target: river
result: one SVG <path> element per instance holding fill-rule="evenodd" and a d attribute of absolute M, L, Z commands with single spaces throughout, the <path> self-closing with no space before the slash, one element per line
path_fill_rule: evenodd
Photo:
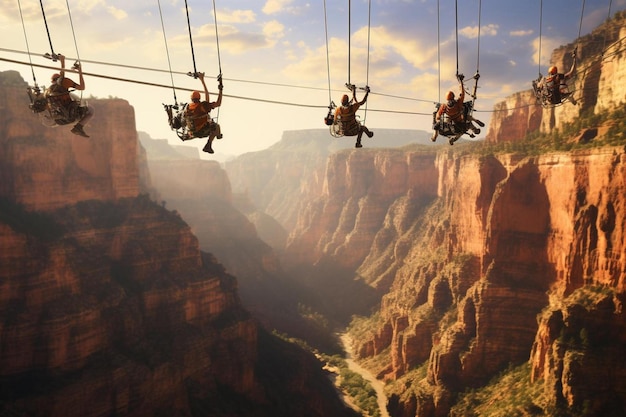
<path fill-rule="evenodd" d="M 343 333 L 339 336 L 346 354 L 345 360 L 350 370 L 359 374 L 371 384 L 376 393 L 381 417 L 390 417 L 386 407 L 387 399 L 384 392 L 384 383 L 376 378 L 372 373 L 358 364 L 353 358 L 352 345 L 352 341 L 349 335 L 345 333 Z"/>

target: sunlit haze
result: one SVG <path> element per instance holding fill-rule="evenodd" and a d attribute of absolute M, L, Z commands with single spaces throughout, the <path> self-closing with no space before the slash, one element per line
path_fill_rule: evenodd
<path fill-rule="evenodd" d="M 543 14 L 540 14 L 540 0 L 521 1 L 515 0 L 460 0 L 456 16 L 454 0 L 371 0 L 340 0 L 326 0 L 326 25 L 324 1 L 278 0 L 214 0 L 217 11 L 217 41 L 213 2 L 188 0 L 193 56 L 191 46 L 184 0 L 115 0 L 43 0 L 48 32 L 39 1 L 0 0 L 1 71 L 17 70 L 30 85 L 34 83 L 30 62 L 38 85 L 47 85 L 54 70 L 37 66 L 59 67 L 57 63 L 41 56 L 52 51 L 66 55 L 68 68 L 80 57 L 87 82 L 84 96 L 125 98 L 134 107 L 138 130 L 174 144 L 182 144 L 168 125 L 162 103 L 183 102 L 188 101 L 190 89 L 201 89 L 200 81 L 184 74 L 195 70 L 206 73 L 211 99 L 215 101 L 220 63 L 224 80 L 224 98 L 218 117 L 225 138 L 214 144 L 216 155 L 203 154 L 203 158 L 222 160 L 226 157 L 267 148 L 279 140 L 284 130 L 325 128 L 323 121 L 330 99 L 339 104 L 345 82 L 371 87 L 367 113 L 360 112 L 370 130 L 393 128 L 430 130 L 433 106 L 451 87 L 456 92 L 457 32 L 458 26 L 458 70 L 469 78 L 479 69 L 480 77 L 476 116 L 488 123 L 494 103 L 517 91 L 528 89 L 540 70 L 545 73 L 553 49 L 589 32 L 608 17 L 610 0 L 595 0 L 579 1 L 561 0 L 543 3 Z M 624 9 L 626 0 L 612 1 L 610 13 Z M 184 143 L 199 149 L 205 144 L 201 139 Z M 370 140 L 385 141 L 384 134 Z"/>

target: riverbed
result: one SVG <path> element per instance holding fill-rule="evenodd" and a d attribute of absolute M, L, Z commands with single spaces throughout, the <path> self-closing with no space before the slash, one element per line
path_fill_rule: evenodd
<path fill-rule="evenodd" d="M 384 383 L 376 378 L 371 372 L 361 366 L 353 359 L 352 344 L 352 340 L 347 333 L 342 333 L 340 337 L 341 342 L 346 354 L 345 360 L 350 370 L 359 374 L 371 384 L 376 393 L 381 417 L 390 417 L 386 407 L 387 401 L 384 391 Z"/>

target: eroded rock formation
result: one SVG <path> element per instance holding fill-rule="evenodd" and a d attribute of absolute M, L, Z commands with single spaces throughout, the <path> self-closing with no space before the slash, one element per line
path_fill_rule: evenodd
<path fill-rule="evenodd" d="M 198 239 L 178 212 L 170 211 L 165 202 L 149 200 L 161 192 L 153 189 L 145 162 L 147 157 L 137 142 L 132 109 L 124 100 L 90 100 L 98 115 L 85 127 L 91 138 L 74 137 L 66 128 L 44 128 L 29 111 L 24 82 L 14 73 L 2 73 L 0 79 L 3 112 L 0 133 L 0 317 L 0 415 L 79 417 L 108 415 L 145 416 L 165 415 L 170 416 L 351 416 L 314 356 L 265 332 L 240 302 L 237 282 L 211 254 L 201 252 Z M 213 191 L 224 185 L 218 197 L 227 202 L 230 190 L 222 171 L 206 164 L 186 174 L 198 175 L 209 171 Z M 175 197 L 186 198 L 183 189 Z"/>

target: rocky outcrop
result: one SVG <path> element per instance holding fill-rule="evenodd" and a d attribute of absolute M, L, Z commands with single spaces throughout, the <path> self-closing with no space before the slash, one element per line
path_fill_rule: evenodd
<path fill-rule="evenodd" d="M 380 377 L 393 380 L 426 363 L 429 375 L 419 383 L 421 395 L 392 400 L 399 415 L 446 415 L 455 393 L 469 387 L 479 387 L 511 363 L 527 362 L 532 348 L 538 381 L 544 381 L 548 371 L 553 379 L 550 386 L 572 404 L 582 404 L 593 391 L 585 390 L 584 376 L 591 370 L 571 365 L 565 374 L 555 374 L 554 364 L 569 360 L 573 352 L 557 347 L 560 332 L 552 330 L 544 337 L 543 325 L 555 326 L 553 317 L 569 294 L 592 285 L 610 289 L 623 298 L 626 265 L 625 234 L 626 156 L 622 147 L 608 147 L 570 153 L 553 153 L 538 157 L 520 157 L 515 155 L 483 156 L 450 152 L 380 151 L 375 152 L 345 151 L 329 157 L 323 193 L 302 213 L 287 249 L 289 259 L 307 263 L 331 260 L 353 268 L 358 279 L 385 290 L 373 333 L 357 338 L 356 352 L 363 358 L 389 354 L 387 366 L 376 370 Z M 604 322 L 594 314 L 599 309 L 608 317 L 604 324 L 612 335 L 624 325 L 618 300 L 610 302 L 611 307 L 591 309 L 586 315 L 587 322 Z M 615 372 L 607 362 L 601 372 L 613 372 L 611 394 L 624 401 L 621 371 Z M 620 336 L 609 343 L 612 352 L 625 348 Z M 576 387 L 553 382 L 575 374 Z M 535 318 L 546 309 L 556 311 L 546 315 L 546 325 Z M 370 208 L 370 201 L 376 201 L 376 212 Z M 591 359 L 596 367 L 601 362 Z"/>
<path fill-rule="evenodd" d="M 556 129 L 562 129 L 566 124 L 575 122 L 580 116 L 593 113 L 600 114 L 611 111 L 626 102 L 626 59 L 622 52 L 625 46 L 626 26 L 626 14 L 622 11 L 587 35 L 583 36 L 575 43 L 563 46 L 553 51 L 550 63 L 546 63 L 546 68 L 550 65 L 556 65 L 560 72 L 567 72 L 572 64 L 572 51 L 577 50 L 577 67 L 575 79 L 568 81 L 577 105 L 567 103 L 558 107 L 542 108 L 537 102 L 531 90 L 516 93 L 508 97 L 502 102 L 495 105 L 486 140 L 492 143 L 521 141 L 528 133 L 536 131 L 538 127 L 542 133 L 548 133 Z"/>
<path fill-rule="evenodd" d="M 89 103 L 94 109 L 95 115 L 85 128 L 90 138 L 81 137 L 68 132 L 72 125 L 46 128 L 40 121 L 39 115 L 34 114 L 28 109 L 29 102 L 24 81 L 9 72 L 0 74 L 5 80 L 12 80 L 10 85 L 5 84 L 0 102 L 0 151 L 0 157 L 4 162 L 0 168 L 3 180 L 0 186 L 0 195 L 34 210 L 48 210 L 86 200 L 95 199 L 105 201 L 114 201 L 121 198 L 138 196 L 139 192 L 137 157 L 140 151 L 138 147 L 133 108 L 123 99 L 98 100 L 90 98 Z"/>
<path fill-rule="evenodd" d="M 167 182 L 140 166 L 146 155 L 137 143 L 131 107 L 123 100 L 91 100 L 100 119 L 86 126 L 91 139 L 75 137 L 64 128 L 53 129 L 26 122 L 30 115 L 23 93 L 25 83 L 12 75 L 1 74 L 0 96 L 24 103 L 24 111 L 6 101 L 0 133 L 0 167 L 2 178 L 0 199 L 0 414 L 27 416 L 193 416 L 353 416 L 338 397 L 320 362 L 311 354 L 264 331 L 240 302 L 237 282 L 211 254 L 201 252 L 197 238 L 178 212 L 168 210 L 167 202 L 154 203 L 146 192 L 156 196 L 152 181 Z M 180 174 L 207 175 L 213 193 L 204 193 L 227 203 L 231 192 L 223 172 L 212 164 L 192 165 Z M 185 199 L 191 196 L 170 183 L 173 198 Z"/>

